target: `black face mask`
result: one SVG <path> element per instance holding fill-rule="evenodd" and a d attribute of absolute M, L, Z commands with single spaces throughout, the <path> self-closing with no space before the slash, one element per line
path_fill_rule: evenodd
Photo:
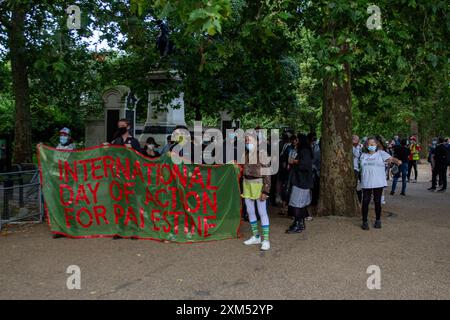
<path fill-rule="evenodd" d="M 119 130 L 117 131 L 119 135 L 125 135 L 123 134 L 127 133 L 128 129 L 125 127 L 121 127 L 117 129 Z"/>

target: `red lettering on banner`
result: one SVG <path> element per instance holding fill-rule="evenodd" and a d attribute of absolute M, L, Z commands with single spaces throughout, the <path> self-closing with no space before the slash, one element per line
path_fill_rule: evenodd
<path fill-rule="evenodd" d="M 201 201 L 200 197 L 198 193 L 194 191 L 191 191 L 186 194 L 184 204 L 184 209 L 189 212 L 194 213 L 195 213 L 200 209 Z M 189 198 L 192 197 L 195 199 L 196 203 L 195 208 L 191 208 L 189 205 Z"/>
<path fill-rule="evenodd" d="M 74 192 L 72 188 L 70 186 L 65 184 L 62 184 L 59 186 L 60 202 L 63 206 L 70 206 L 73 202 L 74 196 Z M 64 197 L 63 192 L 64 189 L 68 190 L 70 195 L 69 200 L 68 202 L 64 201 Z"/>
<path fill-rule="evenodd" d="M 171 226 L 168 220 L 167 219 L 167 213 L 169 212 L 165 211 L 163 213 L 163 217 L 164 223 L 165 221 L 167 225 L 167 229 L 166 226 L 163 226 L 163 230 L 165 233 L 169 233 L 171 229 Z"/>
<path fill-rule="evenodd" d="M 65 182 L 67 183 L 69 180 L 69 173 L 72 177 L 73 181 L 78 182 L 78 178 L 77 171 L 76 163 L 74 163 L 74 167 L 72 169 L 66 160 L 64 163 L 64 168 Z"/>
<path fill-rule="evenodd" d="M 76 215 L 76 219 L 79 224 L 84 228 L 88 228 L 92 225 L 93 221 L 93 218 L 91 212 L 86 208 L 81 208 L 81 209 L 77 211 Z M 86 224 L 83 223 L 80 216 L 82 215 L 80 214 L 84 212 L 87 213 L 87 214 L 89 218 L 89 222 Z"/>
<path fill-rule="evenodd" d="M 86 194 L 85 188 L 84 185 L 79 185 L 77 195 L 75 199 L 75 205 L 78 205 L 79 203 L 79 201 L 83 201 L 87 203 L 89 206 L 90 202 Z"/>
<path fill-rule="evenodd" d="M 80 160 L 77 162 L 74 163 L 81 164 L 83 167 L 83 181 L 87 181 L 88 174 L 87 163 L 90 160 Z"/>
<path fill-rule="evenodd" d="M 120 177 L 120 176 L 119 172 L 121 171 L 124 177 L 128 180 L 130 180 L 130 162 L 128 158 L 125 159 L 125 168 L 122 164 L 120 158 L 116 158 L 116 177 Z"/>
<path fill-rule="evenodd" d="M 172 171 L 171 170 L 170 165 L 166 164 L 163 164 L 161 167 L 160 173 L 159 175 L 159 179 L 162 184 L 167 185 L 171 183 L 173 179 Z M 164 177 L 164 170 L 165 168 L 167 172 L 168 170 L 169 176 L 168 180 L 165 180 Z"/>
<path fill-rule="evenodd" d="M 207 207 L 209 206 L 215 214 L 216 212 L 217 214 L 217 197 L 216 192 L 213 192 L 212 197 L 213 195 L 213 200 L 212 202 L 207 192 L 203 192 L 203 214 L 207 214 Z"/>
<path fill-rule="evenodd" d="M 172 209 L 175 210 L 177 205 L 177 194 L 178 188 L 174 187 L 170 187 L 168 188 L 172 193 Z"/>
<path fill-rule="evenodd" d="M 118 204 L 114 204 L 113 207 L 115 218 L 115 224 L 119 224 L 119 219 L 124 216 L 124 210 L 122 206 Z M 118 212 L 119 210 L 119 214 Z"/>
<path fill-rule="evenodd" d="M 88 186 L 87 184 L 88 188 L 93 196 L 93 202 L 96 204 L 98 201 L 97 197 L 97 193 L 99 188 L 100 183 L 98 182 L 97 182 L 94 189 L 92 189 L 92 186 L 89 182 Z"/>
<path fill-rule="evenodd" d="M 129 187 L 133 187 L 137 184 L 133 182 L 127 182 L 129 183 L 124 183 L 124 191 L 126 202 L 128 205 L 129 203 L 129 195 L 135 194 L 133 189 L 129 189 Z"/>
<path fill-rule="evenodd" d="M 144 178 L 142 172 L 141 166 L 139 161 L 135 161 L 134 166 L 133 172 L 132 175 L 132 180 L 136 179 L 136 178 L 138 175 L 143 183 L 144 183 Z"/>
<path fill-rule="evenodd" d="M 65 219 L 66 225 L 67 228 L 71 228 L 70 221 L 70 220 L 74 220 L 74 217 L 71 215 L 68 214 L 71 213 L 75 210 L 72 208 L 64 208 Z"/>
<path fill-rule="evenodd" d="M 138 223 L 136 215 L 134 211 L 133 207 L 128 207 L 124 224 L 126 226 L 128 226 L 130 220 L 132 220 L 137 226 L 138 224 Z"/>
<path fill-rule="evenodd" d="M 153 169 L 152 171 L 152 169 L 157 165 L 154 163 L 144 163 L 144 167 L 148 168 L 147 169 L 147 185 L 151 185 L 152 184 L 152 180 L 151 178 Z"/>
<path fill-rule="evenodd" d="M 218 190 L 218 187 L 216 186 L 212 186 L 211 183 L 211 175 L 212 177 L 211 169 L 213 168 L 208 168 L 207 171 L 207 184 L 206 188 L 209 190 Z"/>
<path fill-rule="evenodd" d="M 157 191 L 156 190 L 155 195 L 156 201 L 158 205 L 164 208 L 167 208 L 169 205 L 169 201 L 167 200 L 163 203 L 162 204 L 160 200 L 159 199 L 159 194 L 162 193 L 168 194 L 167 193 L 166 189 L 161 189 Z"/>
<path fill-rule="evenodd" d="M 181 215 L 184 215 L 184 212 L 169 212 L 169 215 L 174 215 L 174 224 L 173 222 L 174 233 L 178 235 L 179 223 L 179 219 L 177 218 Z"/>
<path fill-rule="evenodd" d="M 114 168 L 114 166 L 115 162 L 113 157 L 109 156 L 104 156 L 103 158 L 104 176 L 107 177 L 108 177 L 108 170 L 106 169 L 109 169 L 110 174 L 111 172 L 111 177 L 115 177 Z"/>
<path fill-rule="evenodd" d="M 153 226 L 153 230 L 156 231 L 160 231 L 160 229 L 161 228 L 157 227 L 156 222 L 159 222 L 160 220 L 160 218 L 157 218 L 155 215 L 155 213 L 159 213 L 157 214 L 159 215 L 161 211 L 156 209 L 152 209 L 151 214 L 151 219 Z"/>
<path fill-rule="evenodd" d="M 145 220 L 144 216 L 145 212 L 144 213 L 144 208 L 141 207 L 139 211 L 140 213 L 140 223 L 139 227 L 142 229 L 144 229 L 145 225 Z"/>
<path fill-rule="evenodd" d="M 195 220 L 194 222 L 194 217 L 190 215 L 187 213 L 185 213 L 184 230 L 185 234 L 188 234 L 190 228 L 190 232 L 192 235 L 195 234 L 195 228 L 197 227 L 197 232 L 199 236 L 202 236 L 202 225 L 201 218 L 202 217 L 198 216 L 197 217 L 198 224 L 196 226 Z"/>
<path fill-rule="evenodd" d="M 100 225 L 100 219 L 98 218 L 102 218 L 107 226 L 109 223 L 109 222 L 106 217 L 106 208 L 102 205 L 99 206 L 94 206 L 94 208 L 93 209 L 97 225 Z"/>
<path fill-rule="evenodd" d="M 177 178 L 178 176 L 178 180 L 184 188 L 186 188 L 187 182 L 187 169 L 185 165 L 183 165 L 183 175 L 181 174 L 179 166 L 176 164 L 174 164 L 173 167 L 173 174 L 174 178 Z"/>
<path fill-rule="evenodd" d="M 144 203 L 146 205 L 147 205 L 151 202 L 152 202 L 156 205 L 157 205 L 153 196 L 148 187 L 146 189 L 146 199 Z"/>
<path fill-rule="evenodd" d="M 216 226 L 216 224 L 209 224 L 208 221 L 210 219 L 216 219 L 216 216 L 207 216 L 203 218 L 204 234 L 204 238 L 207 238 L 211 236 L 211 234 L 208 234 L 208 230 L 211 228 L 217 227 Z"/>
<path fill-rule="evenodd" d="M 195 183 L 200 185 L 202 189 L 205 189 L 205 184 L 204 186 L 203 178 L 201 172 L 200 167 L 196 166 L 192 174 L 189 186 L 189 188 L 192 188 L 193 184 Z"/>
<path fill-rule="evenodd" d="M 102 166 L 100 165 L 96 166 L 95 163 L 95 162 L 100 161 L 102 161 L 102 159 L 101 157 L 97 157 L 99 158 L 91 159 L 92 172 L 91 170 L 91 178 L 94 180 L 99 180 L 103 179 L 103 176 L 97 176 L 96 173 L 97 170 L 101 170 L 102 168 Z"/>
<path fill-rule="evenodd" d="M 122 189 L 120 183 L 116 181 L 112 181 L 109 187 L 109 191 L 111 199 L 112 199 L 116 201 L 120 201 L 122 198 Z M 113 188 L 115 186 L 119 188 L 117 189 L 121 192 L 120 193 L 118 197 L 115 196 L 113 192 Z"/>

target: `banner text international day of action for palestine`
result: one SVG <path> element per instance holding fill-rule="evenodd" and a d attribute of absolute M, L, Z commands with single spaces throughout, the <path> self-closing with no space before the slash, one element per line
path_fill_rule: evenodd
<path fill-rule="evenodd" d="M 180 163 L 176 165 L 168 154 L 156 159 L 149 159 L 131 149 L 119 146 L 97 147 L 79 151 L 60 151 L 41 144 L 38 149 L 44 199 L 52 232 L 75 237 L 119 236 L 180 242 L 193 242 L 236 238 L 240 224 L 241 204 L 238 178 L 239 170 L 233 165 L 212 166 Z"/>

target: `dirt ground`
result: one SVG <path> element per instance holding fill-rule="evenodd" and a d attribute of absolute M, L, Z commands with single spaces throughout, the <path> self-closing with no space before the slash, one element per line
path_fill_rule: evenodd
<path fill-rule="evenodd" d="M 360 230 L 360 218 L 319 217 L 307 224 L 307 231 L 296 236 L 283 233 L 291 220 L 279 215 L 276 208 L 271 209 L 271 252 L 260 252 L 258 247 L 246 247 L 241 242 L 250 235 L 249 224 L 243 223 L 241 231 L 244 238 L 210 243 L 182 245 L 143 241 L 100 239 L 52 239 L 48 226 L 44 224 L 31 226 L 11 227 L 3 231 L 0 240 L 0 299 L 450 299 L 450 192 L 440 194 L 426 191 L 430 184 L 429 165 L 420 165 L 419 182 L 408 184 L 407 197 L 391 196 L 386 189 L 386 204 L 383 208 L 383 229 Z M 81 290 L 69 290 L 66 286 L 68 275 L 65 270 L 71 265 L 78 265 L 81 271 Z M 367 268 L 372 265 L 380 266 L 381 274 L 381 290 L 369 290 L 367 286 Z"/>

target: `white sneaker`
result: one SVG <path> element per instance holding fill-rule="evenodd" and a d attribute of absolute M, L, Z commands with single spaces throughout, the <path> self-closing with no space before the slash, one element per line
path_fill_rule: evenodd
<path fill-rule="evenodd" d="M 253 245 L 260 244 L 261 242 L 261 237 L 257 237 L 253 236 L 251 238 L 245 241 L 244 242 L 245 245 Z"/>
<path fill-rule="evenodd" d="M 262 240 L 261 250 L 266 251 L 270 249 L 270 241 L 268 240 L 264 240 L 263 242 Z"/>
<path fill-rule="evenodd" d="M 313 217 L 311 216 L 309 216 L 304 219 L 307 221 L 313 221 Z"/>
<path fill-rule="evenodd" d="M 381 204 L 384 204 L 382 205 L 386 204 L 386 203 L 385 199 L 384 194 L 381 199 Z"/>

